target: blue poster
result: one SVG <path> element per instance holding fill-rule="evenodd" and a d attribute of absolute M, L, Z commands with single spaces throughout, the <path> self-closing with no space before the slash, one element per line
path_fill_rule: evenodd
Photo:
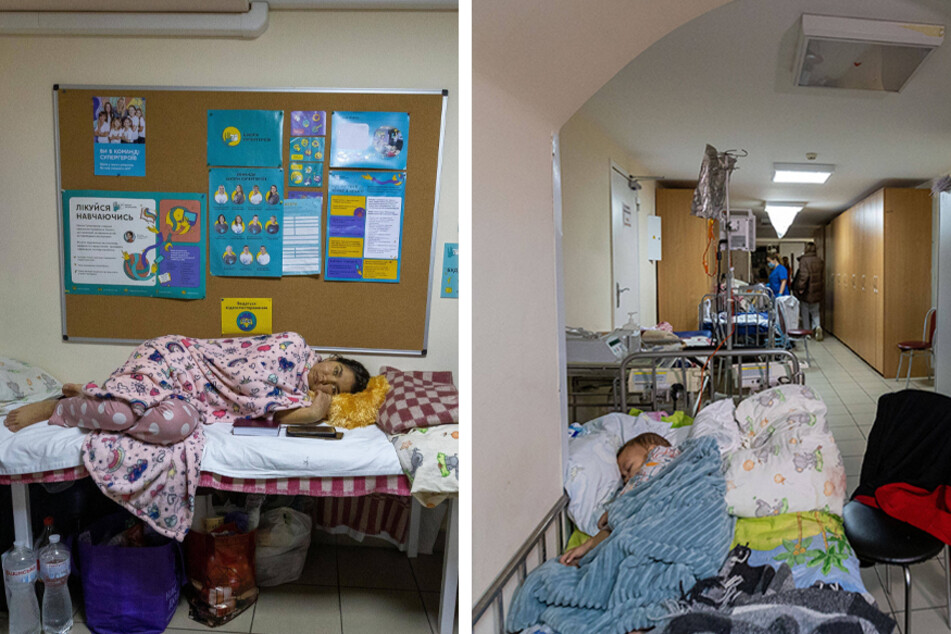
<path fill-rule="evenodd" d="M 209 110 L 207 114 L 207 165 L 212 166 L 249 166 L 280 167 L 282 163 L 283 133 L 283 111 L 245 110 Z"/>
<path fill-rule="evenodd" d="M 458 298 L 458 273 L 459 269 L 458 254 L 458 243 L 444 243 L 443 268 L 440 297 L 445 298 Z"/>
<path fill-rule="evenodd" d="M 396 112 L 333 112 L 331 122 L 331 168 L 344 167 L 349 168 L 406 170 L 409 134 L 409 114 Z"/>
<path fill-rule="evenodd" d="M 120 295 L 189 299 L 199 299 L 205 297 L 204 195 L 190 193 L 114 192 L 95 190 L 70 190 L 63 193 L 65 293 L 70 294 Z"/>
<path fill-rule="evenodd" d="M 144 177 L 146 160 L 145 147 L 145 98 L 120 96 L 120 97 L 92 97 L 93 112 L 94 172 L 97 175 L 109 175 Z"/>
<path fill-rule="evenodd" d="M 324 276 L 326 280 L 376 282 L 400 282 L 401 244 L 406 173 L 399 172 L 331 171 L 329 177 L 329 212 L 327 216 L 327 244 Z"/>
<path fill-rule="evenodd" d="M 281 277 L 282 273 L 283 244 L 283 170 L 272 168 L 213 168 L 209 170 L 209 252 L 211 274 L 219 276 Z"/>
<path fill-rule="evenodd" d="M 284 205 L 283 275 L 319 275 L 321 267 L 321 229 L 323 210 L 323 193 L 318 191 L 298 191 L 290 190 L 287 194 Z"/>

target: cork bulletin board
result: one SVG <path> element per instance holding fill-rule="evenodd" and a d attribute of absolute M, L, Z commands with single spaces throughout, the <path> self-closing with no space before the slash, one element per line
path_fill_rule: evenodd
<path fill-rule="evenodd" d="M 205 266 L 205 298 L 181 299 L 67 293 L 64 283 L 62 299 L 63 340 L 134 343 L 170 333 L 202 338 L 222 337 L 221 304 L 223 298 L 270 298 L 273 304 L 273 332 L 289 330 L 301 333 L 310 345 L 321 350 L 414 355 L 425 355 L 434 264 L 438 191 L 447 91 L 387 92 L 174 88 L 56 85 L 53 91 L 56 120 L 58 190 L 96 190 L 126 192 L 171 192 L 208 194 L 209 176 L 206 145 L 207 111 L 212 110 L 284 110 L 283 165 L 289 164 L 290 112 L 295 111 L 326 110 L 328 149 L 333 111 L 406 112 L 410 118 L 401 245 L 400 277 L 398 283 L 325 281 L 324 276 L 242 277 L 217 277 Z M 92 97 L 131 93 L 146 100 L 148 128 L 145 146 L 145 176 L 95 175 Z M 328 202 L 325 188 L 321 251 L 326 248 Z M 63 216 L 60 208 L 61 276 L 63 280 Z M 326 184 L 331 161 L 325 160 L 323 180 Z"/>

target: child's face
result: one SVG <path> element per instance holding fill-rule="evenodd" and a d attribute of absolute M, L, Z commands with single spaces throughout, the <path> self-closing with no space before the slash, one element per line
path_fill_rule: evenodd
<path fill-rule="evenodd" d="M 624 483 L 628 483 L 626 482 L 644 466 L 649 449 L 637 445 L 632 445 L 624 450 L 617 458 L 618 466 Z"/>

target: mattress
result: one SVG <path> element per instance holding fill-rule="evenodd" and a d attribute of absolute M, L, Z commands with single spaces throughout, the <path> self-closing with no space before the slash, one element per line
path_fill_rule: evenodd
<path fill-rule="evenodd" d="M 206 442 L 202 459 L 202 471 L 233 478 L 263 479 L 276 478 L 318 478 L 399 475 L 403 473 L 396 453 L 383 431 L 374 425 L 359 429 L 345 431 L 343 440 L 332 440 L 278 437 L 243 437 L 231 435 L 231 424 L 215 423 L 204 427 Z M 75 428 L 65 428 L 39 423 L 14 434 L 0 425 L 0 477 L 5 476 L 71 469 L 82 466 L 81 448 L 86 431 Z M 0 424 L 5 417 L 0 415 Z"/>

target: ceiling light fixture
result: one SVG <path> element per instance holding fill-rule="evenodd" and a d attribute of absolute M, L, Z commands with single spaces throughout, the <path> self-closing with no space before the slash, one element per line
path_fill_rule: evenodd
<path fill-rule="evenodd" d="M 942 44 L 945 32 L 945 25 L 890 21 L 804 14 L 802 18 L 797 57 L 793 76 L 796 86 L 806 86 L 899 92 L 933 50 Z"/>
<path fill-rule="evenodd" d="M 774 163 L 773 170 L 773 182 L 780 183 L 804 183 L 821 184 L 825 183 L 834 171 L 835 166 L 830 164 L 796 163 Z"/>
<path fill-rule="evenodd" d="M 777 234 L 777 237 L 781 239 L 786 233 L 797 215 L 805 205 L 804 203 L 781 202 L 768 202 L 765 206 L 765 210 Z"/>

